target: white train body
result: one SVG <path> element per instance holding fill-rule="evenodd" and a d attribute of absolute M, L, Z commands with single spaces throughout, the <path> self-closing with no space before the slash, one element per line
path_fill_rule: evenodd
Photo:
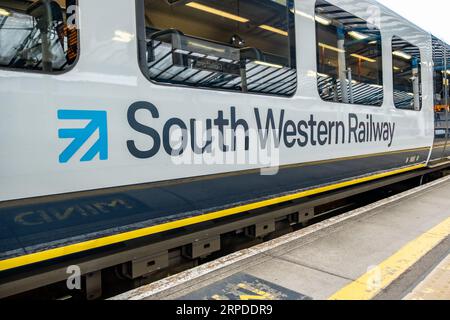
<path fill-rule="evenodd" d="M 431 159 L 435 137 L 435 123 L 432 36 L 373 1 L 328 0 L 328 2 L 364 20 L 373 19 L 374 7 L 380 15 L 373 23 L 379 26 L 382 39 L 382 80 L 384 96 L 382 106 L 374 106 L 324 101 L 319 94 L 318 83 L 316 24 L 316 2 L 312 0 L 295 0 L 296 91 L 290 96 L 269 95 L 165 84 L 150 81 L 141 68 L 139 50 L 143 34 L 139 9 L 142 3 L 134 0 L 109 1 L 105 0 L 78 0 L 77 23 L 79 30 L 79 49 L 77 62 L 66 71 L 52 74 L 4 68 L 0 69 L 0 94 L 2 98 L 0 109 L 0 202 L 5 212 L 35 202 L 40 205 L 53 197 L 55 202 L 80 195 L 95 195 L 97 190 L 122 187 L 131 189 L 162 182 L 181 181 L 184 185 L 190 178 L 211 180 L 224 174 L 234 176 L 270 167 L 288 168 L 330 163 L 321 173 L 329 176 L 327 181 L 305 175 L 298 179 L 312 179 L 310 185 L 282 188 L 250 198 L 229 200 L 226 204 L 195 209 L 202 213 L 214 212 L 216 207 L 234 207 L 300 191 L 369 177 L 425 167 Z M 394 35 L 421 49 L 421 111 L 395 108 L 393 84 L 392 40 Z M 279 148 L 268 158 L 256 158 L 243 164 L 231 159 L 241 157 L 245 122 L 251 131 L 258 129 L 259 122 L 264 130 L 270 111 L 275 121 L 274 134 L 281 134 Z M 233 121 L 238 133 L 238 150 L 223 151 L 218 135 L 212 142 L 212 151 L 204 151 L 194 157 L 191 145 L 193 140 L 202 145 L 201 136 L 209 120 L 217 135 L 222 121 L 226 145 L 231 146 Z M 101 124 L 77 151 L 62 158 L 63 153 L 71 143 L 69 130 L 84 129 L 95 114 Z M 268 149 L 263 147 L 256 131 L 250 135 L 250 150 L 243 152 L 247 157 L 264 156 Z M 179 129 L 186 125 L 184 140 L 180 140 L 175 131 L 170 142 L 164 128 Z M 205 187 L 196 190 L 203 195 L 197 199 L 209 199 L 208 191 L 217 194 L 227 191 Z M 371 156 L 381 159 L 396 157 L 387 164 L 375 160 L 371 171 L 363 165 L 370 163 Z M 345 160 L 341 165 L 354 172 L 342 174 L 331 163 Z M 21 255 L 17 248 L 11 247 L 4 259 Z M 180 141 L 184 152 L 180 155 L 169 154 L 167 148 L 178 149 Z M 142 194 L 138 200 L 151 205 L 156 199 Z M 27 219 L 19 209 L 22 221 L 42 221 L 42 216 Z M 100 139 L 102 146 L 90 150 Z M 192 124 L 196 125 L 197 133 L 192 136 Z M 273 183 L 268 172 L 266 183 Z M 222 187 L 233 190 L 232 183 Z M 95 156 L 88 157 L 89 149 Z M 228 159 L 223 164 L 217 159 Z M 235 184 L 242 187 L 242 180 Z M 44 250 L 36 244 L 39 252 Z"/>

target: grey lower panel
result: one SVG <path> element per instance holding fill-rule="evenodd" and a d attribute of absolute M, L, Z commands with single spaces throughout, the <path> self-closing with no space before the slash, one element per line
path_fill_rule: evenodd
<path fill-rule="evenodd" d="M 211 177 L 206 179 L 163 186 L 148 185 L 140 188 L 130 187 L 97 196 L 87 194 L 73 195 L 69 200 L 59 201 L 50 196 L 48 202 L 32 204 L 28 199 L 26 205 L 17 205 L 13 207 L 0 208 L 0 260 L 2 260 L 116 234 L 187 218 L 276 197 L 375 173 L 413 165 L 425 162 L 430 152 L 426 148 L 394 153 L 290 167 L 281 169 L 277 175 L 265 176 L 258 173 L 244 173 L 231 176 Z"/>

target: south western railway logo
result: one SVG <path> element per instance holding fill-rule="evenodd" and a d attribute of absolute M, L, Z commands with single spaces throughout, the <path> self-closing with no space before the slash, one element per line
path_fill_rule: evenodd
<path fill-rule="evenodd" d="M 139 159 L 151 159 L 162 151 L 171 156 L 180 156 L 187 151 L 203 154 L 218 150 L 223 153 L 242 151 L 249 151 L 251 145 L 263 150 L 267 148 L 269 143 L 277 148 L 284 146 L 287 150 L 295 148 L 335 146 L 339 145 L 377 143 L 389 148 L 393 145 L 396 129 L 396 123 L 382 120 L 376 115 L 349 113 L 346 120 L 323 120 L 316 114 L 302 115 L 302 119 L 292 119 L 284 109 L 267 109 L 253 108 L 252 119 L 245 119 L 238 116 L 236 107 L 231 107 L 227 110 L 218 110 L 215 116 L 207 119 L 182 119 L 175 117 L 163 119 L 157 107 L 149 102 L 137 102 L 128 107 L 127 118 L 131 134 L 136 140 L 139 136 L 139 143 L 132 139 L 123 142 L 132 157 Z M 67 163 L 78 155 L 81 162 L 93 161 L 98 156 L 98 160 L 108 160 L 108 117 L 106 111 L 79 110 L 58 110 L 58 118 L 64 125 L 57 133 L 61 140 L 72 140 L 59 156 L 59 163 Z M 238 131 L 245 134 L 241 140 L 242 148 L 237 148 Z M 137 118 L 138 111 L 147 118 Z M 180 132 L 177 136 L 172 136 L 174 131 Z M 251 130 L 258 132 L 254 135 L 250 134 Z"/>
<path fill-rule="evenodd" d="M 71 140 L 70 144 L 66 147 L 59 157 L 59 163 L 67 163 L 90 142 L 93 144 L 81 155 L 81 162 L 86 162 L 91 161 L 98 156 L 100 160 L 108 160 L 108 138 L 107 115 L 107 111 L 77 110 L 58 110 L 58 119 L 64 122 L 64 128 L 58 130 L 58 139 Z"/>

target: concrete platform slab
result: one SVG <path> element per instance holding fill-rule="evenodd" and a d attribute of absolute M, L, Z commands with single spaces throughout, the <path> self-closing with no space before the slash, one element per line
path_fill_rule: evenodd
<path fill-rule="evenodd" d="M 301 265 L 295 262 L 286 260 L 283 256 L 282 258 L 275 258 L 267 262 L 246 271 L 247 273 L 260 278 L 277 284 L 281 286 L 317 300 L 326 299 L 330 296 L 337 290 L 347 284 L 350 280 L 337 275 Z"/>
<path fill-rule="evenodd" d="M 410 293 L 405 298 L 405 300 L 450 300 L 450 254 Z"/>
<path fill-rule="evenodd" d="M 362 222 L 356 222 L 326 237 L 321 238 L 306 246 L 295 249 L 288 253 L 283 255 L 292 261 L 307 267 L 336 275 L 343 278 L 354 280 L 366 272 L 372 267 L 379 264 L 402 246 L 416 237 L 407 233 L 399 233 L 395 227 L 384 227 Z"/>

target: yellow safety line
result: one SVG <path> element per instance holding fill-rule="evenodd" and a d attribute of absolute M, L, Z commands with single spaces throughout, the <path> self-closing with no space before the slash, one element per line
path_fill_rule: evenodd
<path fill-rule="evenodd" d="M 297 199 L 363 183 L 406 172 L 415 170 L 426 167 L 425 163 L 396 170 L 373 175 L 335 184 L 301 192 L 272 199 L 236 207 L 202 215 L 132 231 L 83 242 L 17 257 L 0 261 L 0 271 L 11 269 L 73 254 L 106 246 L 159 233 L 196 224 L 230 216 L 244 212 L 253 210 Z"/>
<path fill-rule="evenodd" d="M 450 235 L 450 218 L 449 218 L 430 230 L 426 232 L 416 239 L 410 242 L 393 255 L 371 270 L 363 275 L 358 279 L 340 290 L 331 296 L 328 300 L 371 300 L 392 283 L 440 243 Z"/>

